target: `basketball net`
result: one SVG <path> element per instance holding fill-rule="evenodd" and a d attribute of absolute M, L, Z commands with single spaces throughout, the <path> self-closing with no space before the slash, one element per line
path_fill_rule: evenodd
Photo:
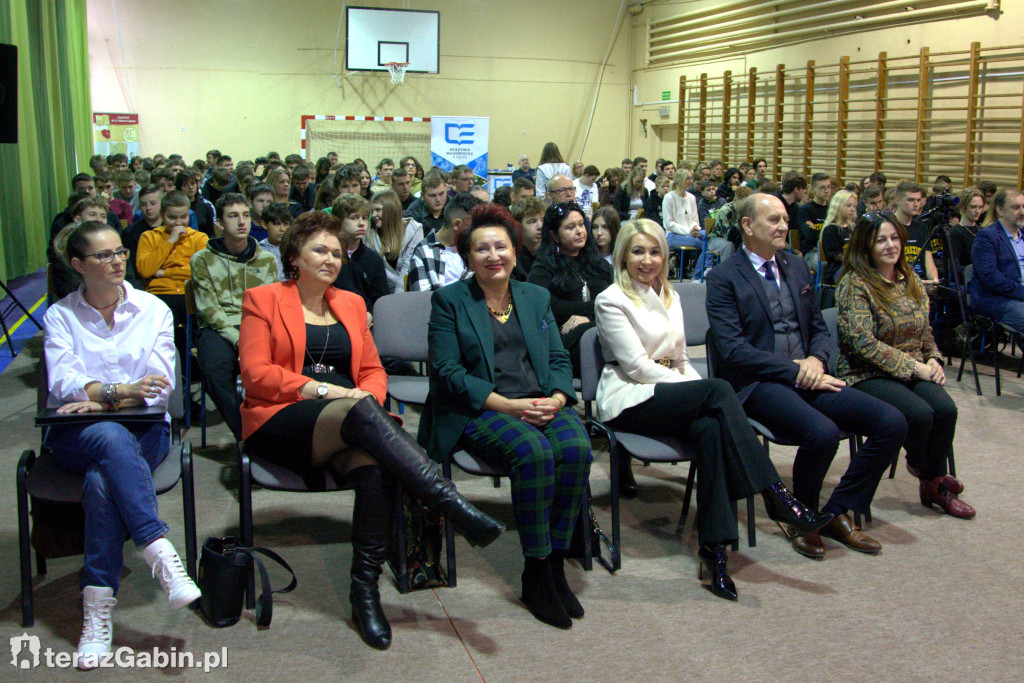
<path fill-rule="evenodd" d="M 387 67 L 391 77 L 391 82 L 397 84 L 403 84 L 406 70 L 409 64 L 407 63 L 402 63 L 392 62 L 384 65 Z"/>

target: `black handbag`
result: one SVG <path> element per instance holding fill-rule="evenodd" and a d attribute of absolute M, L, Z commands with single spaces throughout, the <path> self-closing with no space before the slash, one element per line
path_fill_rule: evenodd
<path fill-rule="evenodd" d="M 272 620 L 273 608 L 272 593 L 289 593 L 297 586 L 297 580 L 293 571 L 286 561 L 273 551 L 262 547 L 246 547 L 239 544 L 236 538 L 230 537 L 220 538 L 208 537 L 201 550 L 197 582 L 202 594 L 199 603 L 200 608 L 207 620 L 215 627 L 224 627 L 233 625 L 240 619 L 246 586 L 254 562 L 259 571 L 261 582 L 261 593 L 256 603 L 255 614 L 257 626 L 269 626 Z M 271 590 L 268 572 L 257 554 L 263 554 L 278 563 L 291 574 L 292 580 L 284 589 Z"/>
<path fill-rule="evenodd" d="M 568 558 L 582 560 L 585 554 L 584 545 L 585 535 L 589 535 L 591 557 L 605 568 L 609 572 L 614 573 L 611 561 L 605 557 L 602 551 L 602 544 L 609 552 L 609 557 L 614 557 L 614 546 L 598 524 L 592 505 L 588 504 L 586 513 L 581 512 L 574 527 L 569 547 L 564 555 Z"/>

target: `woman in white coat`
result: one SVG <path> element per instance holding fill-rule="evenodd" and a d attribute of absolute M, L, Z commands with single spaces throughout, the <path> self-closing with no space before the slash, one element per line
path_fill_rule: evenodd
<path fill-rule="evenodd" d="M 606 363 L 597 388 L 597 406 L 600 419 L 615 428 L 648 435 L 668 435 L 695 442 L 697 477 L 697 522 L 701 576 L 706 568 L 710 573 L 712 593 L 722 598 L 737 600 L 736 588 L 726 571 L 726 546 L 738 537 L 731 502 L 761 491 L 770 519 L 798 528 L 817 530 L 833 517 L 805 509 L 784 486 L 762 446 L 758 442 L 730 385 L 721 379 L 702 379 L 688 362 L 681 307 L 667 278 L 666 240 L 664 231 L 653 221 L 642 219 L 626 223 L 619 233 L 613 254 L 614 282 L 595 299 L 597 327 Z"/>

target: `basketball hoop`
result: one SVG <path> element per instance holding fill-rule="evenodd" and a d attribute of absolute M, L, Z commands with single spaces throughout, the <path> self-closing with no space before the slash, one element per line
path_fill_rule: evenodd
<path fill-rule="evenodd" d="M 402 84 L 404 81 L 404 76 L 409 63 L 390 62 L 385 64 L 391 76 L 391 82 L 397 84 Z"/>

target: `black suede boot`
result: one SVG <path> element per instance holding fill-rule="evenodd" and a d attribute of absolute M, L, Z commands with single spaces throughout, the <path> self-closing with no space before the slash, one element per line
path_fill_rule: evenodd
<path fill-rule="evenodd" d="M 572 621 L 562 604 L 561 600 L 555 587 L 549 558 L 538 558 L 526 557 L 522 579 L 523 590 L 521 599 L 531 613 L 539 620 L 549 625 L 568 630 L 572 625 Z"/>
<path fill-rule="evenodd" d="M 564 570 L 565 551 L 553 550 L 549 557 L 554 588 L 567 614 L 572 618 L 578 619 L 584 616 L 584 609 L 568 585 Z"/>
<path fill-rule="evenodd" d="M 348 444 L 362 448 L 409 491 L 423 502 L 446 516 L 472 545 L 483 547 L 496 540 L 505 529 L 503 524 L 479 510 L 458 493 L 453 483 L 442 476 L 440 465 L 432 461 L 421 446 L 380 406 L 372 395 L 361 399 L 352 406 L 341 427 L 341 437 Z"/>
<path fill-rule="evenodd" d="M 387 528 L 383 486 L 380 468 L 373 466 L 363 466 L 350 471 L 346 478 L 354 487 L 356 496 L 353 515 L 352 538 L 353 554 L 351 574 L 350 600 L 353 619 L 363 641 L 374 649 L 385 650 L 391 645 L 391 629 L 381 606 L 378 582 L 386 555 Z"/>

